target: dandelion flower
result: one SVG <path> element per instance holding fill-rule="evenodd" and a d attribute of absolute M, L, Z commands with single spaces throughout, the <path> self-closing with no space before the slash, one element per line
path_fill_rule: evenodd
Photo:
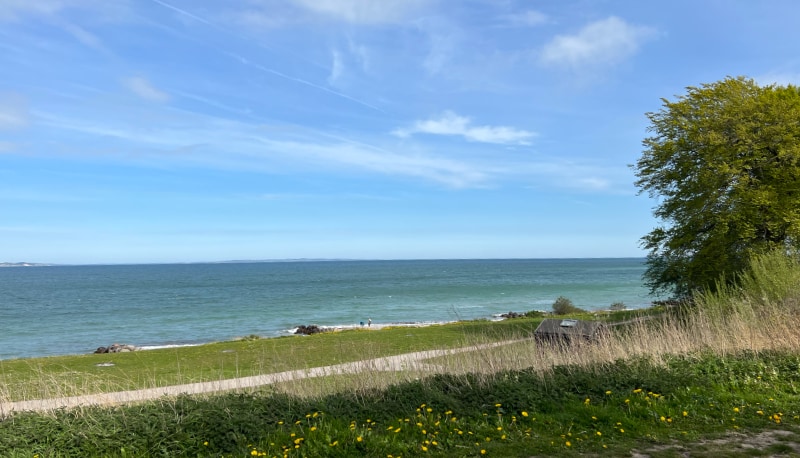
<path fill-rule="evenodd" d="M 528 417 L 529 414 L 525 411 L 522 411 L 521 414 L 524 417 Z"/>
<path fill-rule="evenodd" d="M 734 407 L 733 410 L 735 413 L 739 413 L 740 411 L 741 410 L 737 407 Z"/>
<path fill-rule="evenodd" d="M 571 447 L 571 443 L 570 441 L 566 441 L 565 443 L 566 447 Z"/>
<path fill-rule="evenodd" d="M 357 442 L 361 442 L 363 441 L 363 437 L 362 436 L 358 436 L 356 439 Z"/>

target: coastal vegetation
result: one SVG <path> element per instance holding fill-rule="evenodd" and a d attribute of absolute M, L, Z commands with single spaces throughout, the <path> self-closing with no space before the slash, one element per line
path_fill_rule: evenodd
<path fill-rule="evenodd" d="M 800 127 L 800 86 L 759 86 L 753 79 L 729 77 L 718 82 L 687 88 L 687 93 L 672 101 L 664 99 L 661 110 L 648 114 L 650 136 L 643 141 L 644 153 L 634 166 L 640 190 L 659 200 L 653 214 L 663 223 L 642 238 L 642 246 L 649 251 L 645 278 L 651 289 L 686 298 L 696 292 L 731 283 L 739 273 L 744 271 L 751 256 L 778 249 L 796 253 L 800 247 Z"/>
<path fill-rule="evenodd" d="M 168 358 L 188 372 L 192 354 L 230 355 L 223 350 L 235 347 L 242 362 L 248 352 L 282 362 L 281 368 L 330 364 L 333 357 L 344 360 L 444 346 L 456 347 L 503 340 L 512 343 L 426 359 L 423 366 L 391 371 L 372 371 L 285 382 L 226 394 L 170 397 L 118 406 L 13 414 L 0 423 L 0 455 L 5 456 L 395 456 L 552 456 L 585 453 L 625 455 L 634 450 L 667 455 L 683 450 L 738 456 L 755 456 L 736 445 L 758 435 L 764 454 L 796 453 L 800 437 L 800 332 L 795 325 L 800 300 L 800 264 L 778 252 L 755 257 L 733 285 L 695 296 L 699 306 L 602 313 L 595 318 L 628 323 L 614 327 L 608 337 L 596 343 L 540 343 L 531 337 L 539 318 L 519 318 L 499 322 L 477 321 L 435 327 L 353 331 L 283 339 L 262 339 L 147 352 L 33 360 L 4 361 L 0 367 L 6 389 L 3 400 L 27 396 L 23 384 L 7 383 L 20 371 L 47 377 L 48 367 L 63 364 L 78 373 L 77 360 L 90 367 L 110 357 L 121 358 L 117 367 L 138 359 L 139 367 L 119 377 L 147 374 L 148 383 L 159 385 L 158 360 Z M 74 390 L 80 389 L 87 374 L 73 374 Z"/>

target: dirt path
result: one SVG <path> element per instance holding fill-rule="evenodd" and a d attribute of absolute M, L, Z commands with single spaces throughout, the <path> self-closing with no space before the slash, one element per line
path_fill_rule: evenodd
<path fill-rule="evenodd" d="M 175 396 L 183 394 L 196 394 L 220 392 L 256 387 L 306 378 L 355 373 L 369 371 L 392 371 L 425 369 L 424 359 L 497 347 L 522 341 L 515 340 L 444 350 L 430 350 L 327 366 L 246 377 L 137 390 L 45 399 L 0 403 L 0 417 L 7 416 L 13 412 L 28 411 L 44 411 L 85 406 L 104 406 L 156 399 L 165 396 Z"/>

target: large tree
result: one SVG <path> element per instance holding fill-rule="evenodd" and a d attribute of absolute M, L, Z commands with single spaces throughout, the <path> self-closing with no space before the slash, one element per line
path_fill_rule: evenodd
<path fill-rule="evenodd" d="M 664 99 L 660 111 L 648 113 L 650 136 L 643 141 L 644 151 L 634 167 L 640 192 L 648 192 L 657 202 L 654 212 L 660 224 L 642 239 L 642 246 L 648 250 L 645 279 L 652 292 L 667 292 L 682 298 L 699 289 L 713 289 L 720 279 L 731 279 L 746 266 L 751 255 L 775 249 L 793 251 L 800 247 L 800 89 L 796 86 L 759 86 L 753 79 L 729 77 L 721 81 L 687 89 L 687 93 L 672 101 Z"/>

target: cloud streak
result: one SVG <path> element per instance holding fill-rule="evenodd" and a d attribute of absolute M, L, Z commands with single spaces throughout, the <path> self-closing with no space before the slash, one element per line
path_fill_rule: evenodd
<path fill-rule="evenodd" d="M 547 66 L 564 67 L 576 69 L 586 66 L 603 66 L 612 65 L 624 60 L 633 55 L 638 51 L 644 41 L 652 37 L 655 32 L 653 28 L 631 25 L 619 18 L 613 16 L 606 19 L 590 23 L 573 35 L 559 35 L 554 38 L 542 48 L 540 57 L 541 63 Z"/>
<path fill-rule="evenodd" d="M 386 0 L 374 1 L 352 0 L 293 0 L 295 4 L 315 13 L 351 23 L 362 24 L 373 24 L 398 23 L 408 19 L 412 15 L 434 3 L 430 0 Z"/>
<path fill-rule="evenodd" d="M 439 117 L 415 122 L 412 127 L 393 130 L 393 134 L 402 138 L 406 138 L 416 134 L 423 134 L 461 137 L 472 142 L 499 144 L 529 145 L 531 140 L 537 135 L 535 132 L 504 126 L 474 125 L 469 117 L 461 116 L 451 111 L 447 111 Z"/>
<path fill-rule="evenodd" d="M 123 79 L 123 85 L 134 94 L 146 100 L 156 102 L 166 102 L 170 100 L 170 95 L 154 87 L 146 78 L 138 76 L 130 77 Z"/>
<path fill-rule="evenodd" d="M 27 100 L 21 95 L 14 93 L 0 93 L 0 130 L 15 130 L 27 127 L 29 123 L 29 114 Z"/>

